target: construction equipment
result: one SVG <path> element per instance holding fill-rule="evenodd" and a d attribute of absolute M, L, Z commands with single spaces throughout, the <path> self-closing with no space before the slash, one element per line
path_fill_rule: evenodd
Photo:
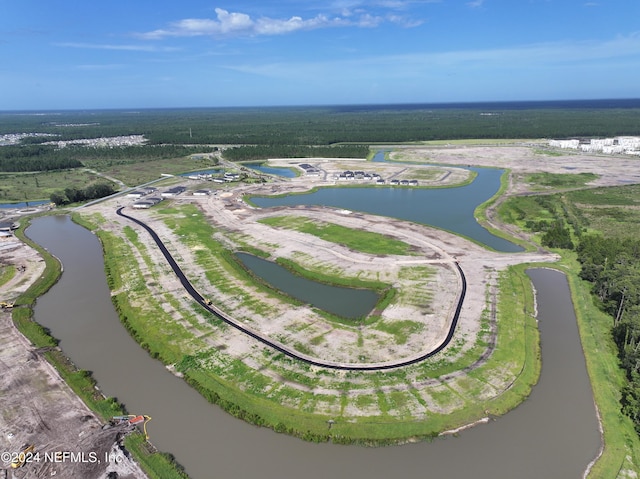
<path fill-rule="evenodd" d="M 17 456 L 11 463 L 11 468 L 16 469 L 22 467 L 31 456 L 31 455 L 35 449 L 35 445 L 31 444 L 26 446 Z"/>
<path fill-rule="evenodd" d="M 143 429 L 146 440 L 150 439 L 146 429 L 147 424 L 152 418 L 147 415 L 136 415 L 130 414 L 132 415 L 113 416 L 111 420 L 117 424 L 121 424 L 126 423 L 132 426 L 143 424 Z"/>

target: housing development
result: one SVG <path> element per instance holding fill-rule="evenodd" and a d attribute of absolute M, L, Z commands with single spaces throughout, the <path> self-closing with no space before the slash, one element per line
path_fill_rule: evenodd
<path fill-rule="evenodd" d="M 379 471 L 403 461 L 462 477 L 496 466 L 450 462 L 455 454 L 511 452 L 495 477 L 507 477 L 525 469 L 522 477 L 555 476 L 630 477 L 638 461 L 630 387 L 619 389 L 628 376 L 618 365 L 618 342 L 627 353 L 636 346 L 635 240 L 627 235 L 639 216 L 637 152 L 640 137 L 620 136 L 550 140 L 543 138 L 392 141 L 326 146 L 272 145 L 273 131 L 256 143 L 191 142 L 204 128 L 185 127 L 179 114 L 172 113 L 184 142 L 162 142 L 152 123 L 144 132 L 111 120 L 103 135 L 50 142 L 47 118 L 16 133 L 3 133 L 5 167 L 67 156 L 81 165 L 52 171 L 6 172 L 0 190 L 15 200 L 13 208 L 3 208 L 0 241 L 0 391 L 5 413 L 0 418 L 0 432 L 7 449 L 0 466 L 15 478 L 60 476 L 92 478 L 209 477 L 212 470 L 236 470 L 232 452 L 240 442 L 255 455 L 258 447 L 268 450 L 270 474 L 293 450 L 296 457 L 355 455 Z M 260 114 L 243 112 L 235 135 L 261 132 Z M 469 121 L 500 121 L 506 113 L 470 110 Z M 341 461 L 329 461 L 317 474 L 340 476 Z M 94 131 L 103 125 L 77 117 L 64 122 Z M 290 128 L 277 111 L 263 128 Z M 327 113 L 311 111 L 305 128 L 320 122 Z M 98 198 L 83 196 L 85 190 L 106 192 Z M 246 461 L 252 477 L 261 465 Z M 235 155 L 266 156 L 240 162 Z M 46 188 L 52 199 L 33 196 Z M 330 122 L 346 121 L 340 111 Z M 230 415 L 256 426 L 248 428 Z M 419 442 L 407 447 L 380 447 Z"/>

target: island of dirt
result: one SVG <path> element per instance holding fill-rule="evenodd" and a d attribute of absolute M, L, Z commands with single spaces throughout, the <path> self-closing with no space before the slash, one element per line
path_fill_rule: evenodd
<path fill-rule="evenodd" d="M 459 264 L 467 278 L 468 287 L 452 343 L 435 361 L 456 362 L 477 344 L 478 338 L 489 341 L 488 352 L 481 356 L 488 357 L 495 342 L 498 276 L 507 266 L 527 262 L 550 262 L 558 257 L 543 251 L 527 253 L 495 253 L 456 235 L 423 225 L 362 213 L 323 207 L 301 207 L 255 208 L 243 201 L 246 196 L 300 193 L 315 187 L 339 185 L 341 171 L 366 170 L 390 181 L 420 177 L 419 186 L 448 186 L 468 181 L 470 171 L 453 167 L 397 164 L 374 164 L 348 160 L 304 159 L 314 174 L 303 173 L 293 180 L 248 184 L 231 184 L 215 189 L 208 195 L 192 194 L 212 184 L 180 179 L 188 191 L 151 209 L 138 209 L 120 200 L 126 214 L 143 222 L 156 232 L 196 289 L 247 330 L 315 362 L 344 366 L 385 366 L 427 354 L 441 344 L 449 330 L 461 289 L 461 280 L 454 265 Z M 164 258 L 141 227 L 117 215 L 114 200 L 83 209 L 82 216 L 100 218 L 100 228 L 128 243 L 125 228 L 133 228 L 140 240 L 133 245 L 131 258 L 139 269 L 124 273 L 123 285 L 133 280 L 127 274 L 148 278 L 149 293 L 142 298 L 128 292 L 129 304 L 140 305 L 148 298 L 169 294 L 174 299 L 157 306 L 173 325 L 180 324 L 191 334 L 180 349 L 190 356 L 189 366 L 215 372 L 228 380 L 229 360 L 260 375 L 261 392 L 287 407 L 297 407 L 300 395 L 313 398 L 312 413 L 355 418 L 380 416 L 382 404 L 368 398 L 380 393 L 407 393 L 405 407 L 384 411 L 385 416 L 423 418 L 435 412 L 447 415 L 463 406 L 458 398 L 436 399 L 443 390 L 454 389 L 463 397 L 468 377 L 464 370 L 448 375 L 446 380 L 425 379 L 420 367 L 406 370 L 400 383 L 391 372 L 375 385 L 372 375 L 339 372 L 324 374 L 321 367 L 308 368 L 283 359 L 250 336 L 232 328 L 211 327 L 204 314 L 193 316 L 194 307 L 175 274 L 168 274 Z M 207 240 L 191 241 L 187 230 L 176 230 L 176 221 L 211 228 L 210 240 L 232 252 L 255 248 L 272 260 L 283 258 L 294 262 L 307 271 L 328 272 L 336 276 L 386 282 L 398 291 L 394 301 L 376 313 L 377 319 L 350 326 L 329 320 L 308 305 L 293 305 L 261 289 L 246 278 L 229 273 L 217 259 L 199 259 L 212 249 Z M 320 224 L 335 224 L 349 229 L 376 233 L 408 244 L 410 255 L 369 254 L 295 230 L 269 226 L 264 220 L 275 217 L 298 218 Z M 511 365 L 507 365 L 486 384 L 481 385 L 481 400 L 503 393 L 516 379 Z M 270 165 L 294 167 L 303 160 L 276 160 Z M 236 378 L 239 389 L 255 388 L 255 383 Z M 483 320 L 489 315 L 489 332 Z M 172 364 L 174 371 L 184 366 Z M 349 390 L 343 389 L 348 377 Z"/>

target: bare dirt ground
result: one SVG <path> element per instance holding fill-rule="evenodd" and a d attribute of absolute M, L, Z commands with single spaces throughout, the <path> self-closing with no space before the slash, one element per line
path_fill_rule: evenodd
<path fill-rule="evenodd" d="M 640 159 L 621 155 L 611 156 L 589 154 L 563 150 L 554 151 L 552 155 L 539 153 L 541 147 L 485 146 L 453 146 L 444 148 L 404 147 L 390 154 L 391 160 L 404 161 L 430 162 L 464 166 L 471 165 L 504 168 L 516 173 L 536 173 L 541 172 L 566 174 L 577 173 L 592 173 L 600 177 L 589 184 L 591 186 L 617 186 L 633 183 L 640 183 Z M 532 192 L 526 183 L 519 182 L 512 185 L 509 194 L 518 194 Z"/>
<path fill-rule="evenodd" d="M 0 428 L 0 477 L 31 478 L 57 477 L 106 478 L 109 472 L 117 472 L 120 478 L 136 479 L 147 477 L 134 462 L 129 459 L 117 445 L 121 430 L 115 429 L 103 430 L 101 423 L 84 403 L 77 397 L 60 377 L 57 372 L 42 356 L 43 351 L 38 350 L 14 327 L 10 309 L 2 309 L 0 315 Z M 36 280 L 44 270 L 44 263 L 36 251 L 12 237 L 0 242 L 0 263 L 14 265 L 18 270 L 11 280 L 0 287 L 0 294 L 3 301 L 12 302 Z M 33 444 L 35 448 L 27 463 L 20 468 L 12 469 L 10 465 L 12 459 L 29 444 Z M 75 454 L 55 456 L 55 452 Z"/>

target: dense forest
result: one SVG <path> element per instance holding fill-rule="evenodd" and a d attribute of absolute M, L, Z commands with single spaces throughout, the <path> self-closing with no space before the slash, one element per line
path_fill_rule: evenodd
<path fill-rule="evenodd" d="M 577 248 L 578 258 L 582 266 L 581 277 L 593 284 L 593 294 L 601 308 L 613 318 L 612 325 L 613 337 L 618 347 L 621 365 L 626 372 L 628 381 L 622 392 L 622 411 L 632 418 L 637 432 L 640 434 L 640 240 L 633 238 L 621 239 L 598 236 L 584 236 Z"/>
<path fill-rule="evenodd" d="M 45 113 L 39 115 L 0 113 L 0 135 L 8 133 L 46 133 L 56 135 L 56 140 L 67 140 L 141 134 L 152 144 L 267 145 L 329 145 L 342 142 L 360 143 L 397 142 L 475 138 L 479 139 L 593 137 L 601 136 L 634 135 L 640 130 L 640 102 L 629 100 L 611 101 L 529 103 L 500 103 L 448 105 L 401 105 L 241 108 L 170 109 L 127 111 L 104 110 L 81 112 L 74 111 Z M 52 138 L 32 137 L 23 141 L 33 143 L 48 142 Z"/>
<path fill-rule="evenodd" d="M 0 112 L 0 145 L 3 135 L 22 134 L 39 134 L 21 139 L 20 144 L 0 146 L 0 172 L 30 172 L 77 168 L 85 161 L 102 160 L 126 163 L 185 157 L 195 153 L 210 152 L 219 147 L 224 148 L 226 157 L 232 160 L 257 160 L 269 157 L 366 157 L 366 145 L 377 143 L 412 142 L 429 140 L 590 137 L 636 134 L 640 129 L 640 101 L 626 100 L 610 101 L 530 103 L 496 103 L 451 105 L 399 105 L 245 108 L 168 109 L 129 111 L 108 110 L 45 112 L 36 114 Z M 146 145 L 103 148 L 80 146 L 57 147 L 46 142 L 123 136 L 144 135 Z"/>
<path fill-rule="evenodd" d="M 369 152 L 369 147 L 365 145 L 320 146 L 284 145 L 257 145 L 253 146 L 242 146 L 228 149 L 224 151 L 224 158 L 233 161 L 244 161 L 265 159 L 272 158 L 309 158 L 314 157 L 337 158 L 365 158 Z"/>
<path fill-rule="evenodd" d="M 16 146 L 7 146 L 0 148 L 0 171 L 5 172 L 22 172 L 47 171 L 80 167 L 83 166 L 81 162 L 66 155 L 56 154 L 53 148 L 39 145 L 29 145 L 20 147 Z"/>
<path fill-rule="evenodd" d="M 85 160 L 117 160 L 140 161 L 185 157 L 192 154 L 212 151 L 212 147 L 199 146 L 164 145 L 146 146 L 127 146 L 112 148 L 101 148 L 74 146 L 60 148 L 50 145 L 40 145 L 29 144 L 22 146 L 8 146 L 0 147 L 0 172 L 25 172 L 48 171 L 82 167 Z"/>

